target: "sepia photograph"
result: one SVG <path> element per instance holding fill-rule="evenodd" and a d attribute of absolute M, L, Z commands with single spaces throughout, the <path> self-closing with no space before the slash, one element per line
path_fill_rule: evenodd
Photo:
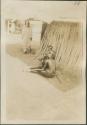
<path fill-rule="evenodd" d="M 44 1 L 18 0 L 1 0 L 1 123 L 4 124 L 66 124 L 85 124 L 86 122 L 86 69 L 86 1 Z"/>

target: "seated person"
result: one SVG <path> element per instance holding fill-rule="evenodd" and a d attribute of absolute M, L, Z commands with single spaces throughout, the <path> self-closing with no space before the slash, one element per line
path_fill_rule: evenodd
<path fill-rule="evenodd" d="M 52 53 L 48 53 L 48 55 L 45 55 L 43 59 L 41 59 L 41 65 L 37 67 L 33 68 L 31 68 L 31 72 L 37 72 L 46 77 L 52 78 L 51 77 L 55 76 L 56 70 L 55 71 L 56 67 L 55 68 L 56 64 L 55 66 L 55 60 L 52 55 Z"/>

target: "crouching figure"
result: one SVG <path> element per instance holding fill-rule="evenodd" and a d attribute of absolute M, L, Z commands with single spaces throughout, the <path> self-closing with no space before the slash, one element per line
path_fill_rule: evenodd
<path fill-rule="evenodd" d="M 56 70 L 55 59 L 51 53 L 50 53 L 46 55 L 41 59 L 40 58 L 41 65 L 37 66 L 39 67 L 34 67 L 30 68 L 31 73 L 32 72 L 36 72 L 46 77 L 51 78 L 55 76 L 56 72 Z"/>

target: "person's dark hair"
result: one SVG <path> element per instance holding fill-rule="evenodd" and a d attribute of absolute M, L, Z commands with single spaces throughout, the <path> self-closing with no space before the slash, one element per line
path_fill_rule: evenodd
<path fill-rule="evenodd" d="M 50 58 L 46 55 L 45 54 L 44 59 L 48 59 Z"/>
<path fill-rule="evenodd" d="M 52 54 L 52 59 L 55 59 L 55 54 Z"/>
<path fill-rule="evenodd" d="M 49 44 L 48 49 L 52 49 L 51 50 L 54 48 L 52 47 L 54 46 L 50 45 Z"/>

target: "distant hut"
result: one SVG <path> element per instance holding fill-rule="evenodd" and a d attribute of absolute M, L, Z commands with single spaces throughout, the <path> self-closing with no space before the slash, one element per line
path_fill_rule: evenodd
<path fill-rule="evenodd" d="M 8 22 L 8 32 L 13 33 L 14 33 L 16 28 L 15 21 L 16 20 L 9 19 Z"/>

